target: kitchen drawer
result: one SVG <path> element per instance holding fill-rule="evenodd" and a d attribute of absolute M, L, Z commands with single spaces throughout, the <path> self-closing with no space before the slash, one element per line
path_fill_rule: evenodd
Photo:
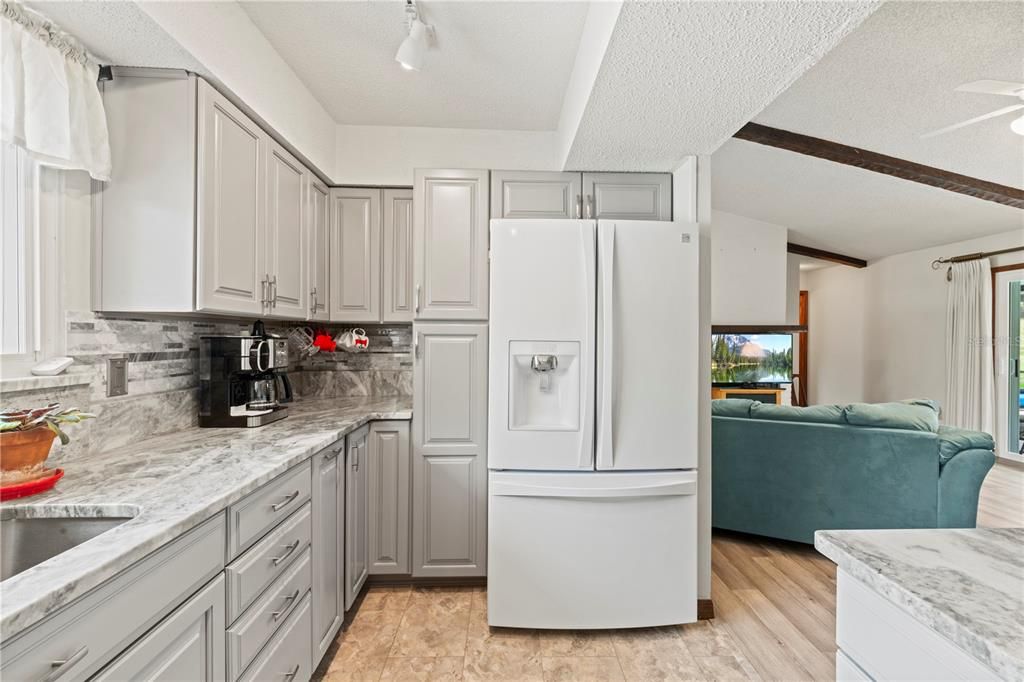
<path fill-rule="evenodd" d="M 81 679 L 93 674 L 224 569 L 225 517 L 221 513 L 138 562 L 47 619 L 7 642 L 0 649 L 0 678 L 11 680 L 40 680 L 59 672 L 63 680 Z M 54 668 L 54 661 L 67 661 L 62 671 Z"/>
<path fill-rule="evenodd" d="M 917 620 L 907 612 L 841 569 L 837 573 L 837 604 L 836 641 L 841 651 L 859 667 L 869 678 L 879 680 L 995 680 L 999 677 L 946 638 Z"/>
<path fill-rule="evenodd" d="M 233 505 L 228 509 L 228 548 L 229 560 L 235 558 L 253 544 L 311 497 L 310 463 L 307 461 L 268 483 Z"/>
<path fill-rule="evenodd" d="M 105 668 L 93 682 L 110 682 L 150 680 L 188 680 L 196 682 L 218 682 L 224 679 L 224 578 L 220 576 L 190 599 Z"/>
<path fill-rule="evenodd" d="M 227 671 L 229 680 L 235 680 L 253 659 L 278 628 L 286 621 L 288 615 L 311 586 L 311 549 L 307 547 L 302 556 L 255 601 L 227 632 Z"/>
<path fill-rule="evenodd" d="M 287 569 L 294 559 L 302 555 L 303 550 L 311 541 L 311 506 L 309 502 L 226 568 L 227 588 L 227 619 L 230 624 L 280 575 Z"/>
<path fill-rule="evenodd" d="M 307 593 L 299 605 L 287 619 L 279 631 L 253 662 L 240 679 L 244 682 L 256 680 L 281 680 L 285 682 L 306 682 L 312 675 L 311 598 Z"/>

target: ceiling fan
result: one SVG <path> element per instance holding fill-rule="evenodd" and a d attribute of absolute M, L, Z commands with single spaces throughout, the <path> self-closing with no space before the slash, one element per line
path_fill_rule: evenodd
<path fill-rule="evenodd" d="M 986 120 L 1024 109 L 1024 83 L 1020 83 L 994 80 L 979 80 L 958 86 L 955 90 L 959 92 L 966 92 L 986 94 L 1003 95 L 1019 99 L 1018 103 L 1001 108 L 983 115 L 979 116 L 932 131 L 921 136 L 922 139 L 936 136 Z M 1011 130 L 1019 135 L 1024 136 L 1024 116 L 1013 120 L 1010 125 Z"/>

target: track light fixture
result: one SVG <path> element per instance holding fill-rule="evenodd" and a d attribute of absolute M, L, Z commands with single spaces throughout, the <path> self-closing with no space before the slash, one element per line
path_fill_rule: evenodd
<path fill-rule="evenodd" d="M 426 24 L 419 18 L 418 10 L 412 0 L 406 0 L 405 14 L 408 31 L 408 35 L 398 49 L 395 59 L 405 70 L 419 71 L 422 66 L 425 54 L 429 47 L 429 43 L 433 34 L 433 27 Z"/>

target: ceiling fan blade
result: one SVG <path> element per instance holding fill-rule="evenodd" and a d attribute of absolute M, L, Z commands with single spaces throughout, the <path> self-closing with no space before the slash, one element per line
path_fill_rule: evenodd
<path fill-rule="evenodd" d="M 1004 115 L 1019 110 L 1024 109 L 1024 104 L 1018 104 L 1002 108 L 983 115 L 979 116 L 929 132 L 920 136 L 923 139 L 933 137 L 989 119 Z"/>
<path fill-rule="evenodd" d="M 967 92 L 999 95 L 1018 96 L 1024 95 L 1024 83 L 1002 81 L 998 80 L 979 80 L 958 86 L 955 90 L 961 92 Z"/>

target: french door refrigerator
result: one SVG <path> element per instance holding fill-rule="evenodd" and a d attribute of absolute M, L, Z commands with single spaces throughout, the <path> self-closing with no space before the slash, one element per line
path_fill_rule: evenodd
<path fill-rule="evenodd" d="M 701 384 L 698 380 L 698 228 L 693 223 L 601 220 L 492 220 L 491 231 L 488 453 L 488 620 L 491 625 L 558 629 L 640 627 L 696 621 L 697 409 Z"/>

